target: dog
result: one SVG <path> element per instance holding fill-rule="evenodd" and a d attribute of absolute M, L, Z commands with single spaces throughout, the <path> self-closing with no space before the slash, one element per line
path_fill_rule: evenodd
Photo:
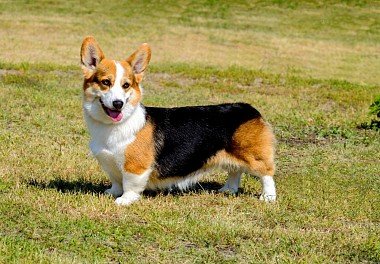
<path fill-rule="evenodd" d="M 84 78 L 83 89 L 83 106 L 84 118 L 91 136 L 90 149 L 102 168 L 108 175 L 113 186 L 104 192 L 116 197 L 115 204 L 120 205 L 128 205 L 138 200 L 145 189 L 162 189 L 176 187 L 183 190 L 197 182 L 201 175 L 213 168 L 218 167 L 228 171 L 227 183 L 218 191 L 237 194 L 242 173 L 247 173 L 260 177 L 263 189 L 259 200 L 276 201 L 276 191 L 274 179 L 275 165 L 274 161 L 275 147 L 275 138 L 270 126 L 256 109 L 245 103 L 234 103 L 204 106 L 191 106 L 171 108 L 148 107 L 141 104 L 143 91 L 141 83 L 151 57 L 151 50 L 148 44 L 144 43 L 131 55 L 125 60 L 118 61 L 107 59 L 95 39 L 90 36 L 83 39 L 80 55 Z"/>

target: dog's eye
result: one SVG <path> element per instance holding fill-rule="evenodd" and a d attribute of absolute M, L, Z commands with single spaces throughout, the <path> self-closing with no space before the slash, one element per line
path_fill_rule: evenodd
<path fill-rule="evenodd" d="M 125 89 L 129 88 L 130 84 L 126 82 L 127 83 L 125 83 L 121 86 Z"/>
<path fill-rule="evenodd" d="M 105 79 L 101 81 L 102 84 L 106 86 L 110 86 L 111 82 L 107 79 Z"/>

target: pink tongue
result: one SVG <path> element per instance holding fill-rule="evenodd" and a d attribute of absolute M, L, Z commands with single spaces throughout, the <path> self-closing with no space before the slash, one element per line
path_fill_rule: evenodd
<path fill-rule="evenodd" d="M 123 115 L 122 114 L 120 111 L 116 111 L 109 109 L 107 109 L 107 111 L 110 117 L 115 121 L 119 121 L 121 120 Z"/>

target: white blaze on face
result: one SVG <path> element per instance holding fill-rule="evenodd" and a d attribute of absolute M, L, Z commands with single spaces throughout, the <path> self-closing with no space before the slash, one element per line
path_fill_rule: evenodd
<path fill-rule="evenodd" d="M 122 88 L 122 86 L 126 80 L 124 79 L 123 81 L 124 73 L 125 75 L 125 70 L 119 62 L 115 62 L 116 68 L 116 76 L 114 86 L 113 88 L 117 88 L 116 92 L 114 93 L 119 93 L 120 98 L 124 98 L 122 100 L 124 104 L 126 104 L 129 97 L 130 97 L 132 90 L 133 89 L 129 89 L 128 92 L 124 92 L 126 91 Z"/>

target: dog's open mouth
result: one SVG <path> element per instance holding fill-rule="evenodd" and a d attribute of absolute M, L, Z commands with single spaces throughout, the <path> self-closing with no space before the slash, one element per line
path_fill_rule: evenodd
<path fill-rule="evenodd" d="M 111 109 L 105 106 L 102 100 L 100 99 L 99 98 L 100 104 L 101 102 L 102 107 L 107 115 L 115 122 L 119 122 L 122 119 L 123 115 L 121 111 L 119 110 Z"/>

